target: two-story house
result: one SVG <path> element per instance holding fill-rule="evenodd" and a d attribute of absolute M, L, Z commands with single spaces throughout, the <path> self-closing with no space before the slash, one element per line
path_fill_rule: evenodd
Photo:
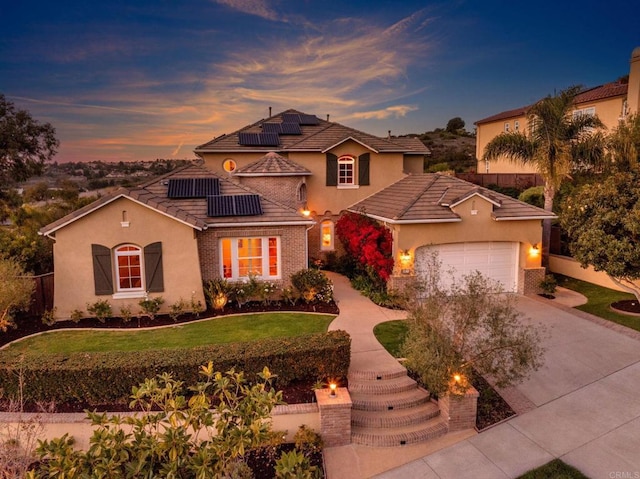
<path fill-rule="evenodd" d="M 608 130 L 614 129 L 627 115 L 640 112 L 640 47 L 634 49 L 630 62 L 629 77 L 582 91 L 575 99 L 574 115 L 584 114 L 597 115 Z M 536 173 L 535 168 L 531 165 L 524 165 L 510 161 L 506 158 L 501 158 L 490 162 L 483 160 L 484 151 L 487 144 L 498 135 L 504 132 L 526 132 L 528 127 L 527 114 L 530 105 L 498 113 L 475 122 L 476 128 L 476 143 L 477 173 Z"/>
<path fill-rule="evenodd" d="M 428 149 L 416 138 L 381 138 L 295 110 L 287 110 L 205 143 L 194 150 L 202 160 L 135 188 L 121 189 L 43 228 L 40 232 L 54 240 L 55 293 L 56 317 L 69 318 L 72 312 L 101 299 L 109 300 L 116 315 L 120 307 L 136 305 L 141 297 L 162 295 L 166 308 L 180 299 L 204 301 L 202 281 L 218 278 L 241 282 L 252 275 L 286 285 L 293 273 L 308 266 L 311 260 L 341 249 L 335 234 L 335 223 L 346 210 L 368 215 L 392 230 L 395 267 L 390 286 L 400 287 L 405 281 L 423 273 L 429 252 L 436 248 L 446 266 L 454 266 L 460 274 L 478 269 L 502 283 L 508 291 L 534 292 L 544 269 L 540 267 L 541 220 L 552 215 L 545 211 L 466 182 L 440 174 L 423 174 L 423 161 Z"/>

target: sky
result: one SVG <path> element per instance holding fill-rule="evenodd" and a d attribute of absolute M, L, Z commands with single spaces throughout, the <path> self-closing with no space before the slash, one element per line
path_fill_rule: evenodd
<path fill-rule="evenodd" d="M 122 161 L 194 158 L 194 147 L 267 117 L 271 106 L 274 114 L 292 108 L 380 136 L 419 133 L 445 126 L 450 118 L 461 117 L 471 132 L 477 120 L 524 105 L 573 85 L 598 86 L 628 74 L 631 51 L 640 44 L 640 3 L 636 0 L 607 1 L 541 0 L 533 2 L 481 0 L 416 1 L 412 0 L 183 0 L 36 1 L 4 2 L 0 10 L 0 94 L 38 120 L 51 123 L 61 144 L 55 161 Z"/>

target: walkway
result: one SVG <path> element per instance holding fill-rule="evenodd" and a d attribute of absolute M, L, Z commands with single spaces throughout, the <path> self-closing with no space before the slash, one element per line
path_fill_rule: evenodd
<path fill-rule="evenodd" d="M 531 404 L 530 411 L 480 434 L 471 432 L 451 434 L 426 445 L 389 448 L 375 448 L 353 445 L 325 449 L 328 479 L 351 479 L 375 477 L 379 479 L 445 478 L 513 478 L 556 457 L 576 467 L 592 479 L 616 477 L 640 477 L 640 340 L 640 336 L 634 332 L 623 334 L 565 306 L 543 299 L 519 297 L 518 308 L 530 321 L 547 325 L 546 365 L 513 390 Z M 337 275 L 331 275 L 335 293 L 341 312 L 331 325 L 331 329 L 344 329 L 352 335 L 352 364 L 359 369 L 375 364 L 393 367 L 395 361 L 375 340 L 371 330 L 379 322 L 403 318 L 403 313 L 379 308 L 353 290 L 346 279 Z M 562 297 L 570 306 L 575 298 L 569 294 Z"/>

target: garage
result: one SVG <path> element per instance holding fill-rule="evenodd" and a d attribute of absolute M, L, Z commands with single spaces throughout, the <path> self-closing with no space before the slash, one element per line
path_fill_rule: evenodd
<path fill-rule="evenodd" d="M 515 242 L 468 242 L 466 243 L 458 243 L 417 247 L 415 258 L 415 267 L 417 276 L 424 271 L 429 262 L 430 251 L 436 251 L 441 262 L 443 271 L 442 286 L 446 288 L 452 283 L 453 277 L 447 271 L 454 269 L 454 275 L 459 277 L 477 271 L 481 272 L 485 276 L 501 283 L 505 291 L 517 292 L 518 264 L 519 243 Z"/>

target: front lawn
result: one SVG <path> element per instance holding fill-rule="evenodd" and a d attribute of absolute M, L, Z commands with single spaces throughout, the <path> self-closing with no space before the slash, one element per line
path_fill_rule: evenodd
<path fill-rule="evenodd" d="M 580 293 L 587 297 L 588 301 L 585 305 L 579 306 L 575 308 L 602 318 L 633 329 L 640 331 L 640 317 L 636 316 L 621 314 L 614 311 L 610 308 L 611 304 L 617 301 L 632 299 L 635 297 L 631 294 L 610 289 L 576 279 L 560 275 L 555 275 L 558 281 L 558 285 Z"/>
<path fill-rule="evenodd" d="M 220 317 L 163 328 L 147 330 L 58 330 L 25 339 L 11 345 L 0 353 L 18 356 L 22 354 L 37 355 L 52 353 L 131 351 L 172 348 L 187 348 L 205 345 L 252 341 L 267 338 L 290 337 L 327 331 L 329 325 L 335 316 L 300 313 L 262 313 Z"/>

